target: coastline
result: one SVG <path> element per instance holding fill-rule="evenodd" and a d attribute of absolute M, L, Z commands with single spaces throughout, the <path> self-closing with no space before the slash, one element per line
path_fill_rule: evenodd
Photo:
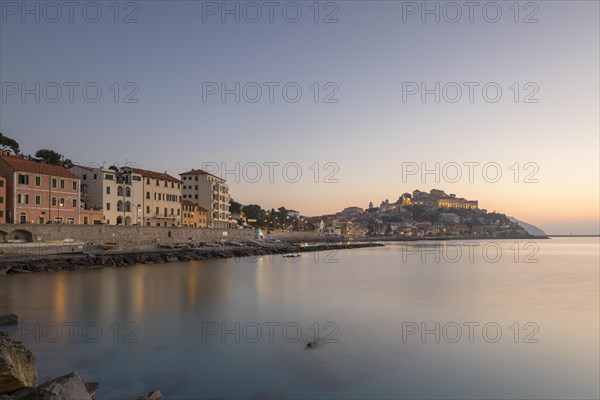
<path fill-rule="evenodd" d="M 238 243 L 233 242 L 225 243 L 208 243 L 194 247 L 170 248 L 159 248 L 143 251 L 106 251 L 98 253 L 73 253 L 38 256 L 31 255 L 25 259 L 7 260 L 0 262 L 0 276 L 9 274 L 22 273 L 63 271 L 92 270 L 107 267 L 125 267 L 130 265 L 196 261 L 243 257 L 253 257 L 269 255 L 279 255 L 338 250 L 377 247 L 383 247 L 385 244 L 372 242 L 340 243 L 338 238 L 337 243 L 325 243 L 305 246 L 298 243 L 267 243 L 254 241 Z"/>
<path fill-rule="evenodd" d="M 492 241 L 552 239 L 548 236 L 489 237 L 421 237 L 417 238 L 397 236 L 349 238 L 334 236 L 313 236 L 300 239 L 270 241 L 244 240 L 224 242 L 220 241 L 203 242 L 199 243 L 175 241 L 167 242 L 154 242 L 150 245 L 136 246 L 131 242 L 123 249 L 107 250 L 96 244 L 80 242 L 60 243 L 64 248 L 51 253 L 49 249 L 31 248 L 13 256 L 7 256 L 0 261 L 0 276 L 17 273 L 46 272 L 66 270 L 78 270 L 97 269 L 107 267 L 121 267 L 138 264 L 145 264 L 179 262 L 262 256 L 270 255 L 339 250 L 385 246 L 384 242 L 408 242 L 412 243 L 438 241 L 474 241 L 481 240 Z"/>

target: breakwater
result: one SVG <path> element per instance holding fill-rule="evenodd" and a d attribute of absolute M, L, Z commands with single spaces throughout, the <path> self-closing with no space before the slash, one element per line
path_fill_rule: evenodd
<path fill-rule="evenodd" d="M 244 257 L 254 257 L 275 254 L 291 255 L 298 257 L 300 253 L 384 246 L 379 243 L 332 243 L 303 246 L 293 243 L 269 243 L 254 241 L 238 243 L 207 243 L 200 245 L 190 245 L 185 247 L 161 248 L 148 251 L 106 251 L 95 253 L 58 254 L 46 257 L 33 257 L 23 260 L 12 260 L 0 262 L 0 275 L 16 273 L 47 272 L 53 271 L 94 269 L 106 267 L 121 267 L 130 265 L 204 260 L 225 258 Z"/>

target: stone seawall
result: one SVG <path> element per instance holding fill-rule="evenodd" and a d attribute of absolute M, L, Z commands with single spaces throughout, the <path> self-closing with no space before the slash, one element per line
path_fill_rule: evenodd
<path fill-rule="evenodd" d="M 0 224 L 0 243 L 6 242 L 10 240 L 23 240 L 29 242 L 60 241 L 70 239 L 81 242 L 101 244 L 107 242 L 118 242 L 122 243 L 131 242 L 157 241 L 164 242 L 174 241 L 179 242 L 192 240 L 197 241 L 217 241 L 223 239 L 228 241 L 251 240 L 255 238 L 255 231 L 251 229 L 188 228 L 180 227 L 117 226 L 101 225 L 55 225 L 49 224 L 45 225 L 27 224 Z M 317 234 L 309 232 L 272 232 L 268 236 L 274 238 L 293 241 L 312 240 L 319 237 Z"/>

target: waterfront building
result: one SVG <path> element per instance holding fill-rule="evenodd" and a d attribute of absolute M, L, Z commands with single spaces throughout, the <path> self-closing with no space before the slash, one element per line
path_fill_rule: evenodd
<path fill-rule="evenodd" d="M 199 169 L 194 169 L 180 174 L 183 186 L 182 193 L 184 200 L 188 200 L 197 204 L 201 207 L 207 210 L 207 226 L 215 228 L 229 228 L 231 225 L 231 215 L 229 210 L 230 202 L 230 198 L 229 187 L 224 179 Z"/>
<path fill-rule="evenodd" d="M 207 210 L 201 207 L 196 203 L 189 200 L 182 200 L 182 227 L 207 227 Z"/>
<path fill-rule="evenodd" d="M 23 223 L 43 224 L 51 222 L 57 223 L 78 224 L 80 208 L 80 179 L 67 169 L 60 166 L 44 164 L 4 153 L 0 158 L 0 175 L 4 180 L 5 187 L 4 196 L 4 222 L 9 223 Z"/>
<path fill-rule="evenodd" d="M 142 204 L 141 175 L 129 172 L 125 173 L 115 167 L 106 168 L 100 167 L 80 166 L 71 167 L 71 171 L 81 179 L 82 224 L 131 225 L 140 225 L 143 219 Z"/>
<path fill-rule="evenodd" d="M 71 171 L 81 178 L 81 192 L 83 207 L 82 224 L 133 225 L 158 226 L 181 226 L 181 185 L 179 180 L 165 173 L 161 173 L 129 167 L 119 169 L 115 167 L 108 168 L 83 166 L 74 166 Z M 102 214 L 101 222 L 98 222 L 98 210 Z"/>
<path fill-rule="evenodd" d="M 141 206 L 142 223 L 146 226 L 170 226 L 174 227 L 181 226 L 182 185 L 180 180 L 168 174 L 166 171 L 163 173 L 135 168 L 125 167 L 122 173 L 134 176 L 138 174 L 141 178 L 142 208 Z"/>

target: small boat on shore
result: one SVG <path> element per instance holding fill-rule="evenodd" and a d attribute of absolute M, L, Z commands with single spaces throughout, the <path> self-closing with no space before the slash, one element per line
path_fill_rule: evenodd
<path fill-rule="evenodd" d="M 115 248 L 118 246 L 118 242 L 106 242 L 100 247 L 104 250 L 110 250 Z"/>
<path fill-rule="evenodd" d="M 283 257 L 286 258 L 297 258 L 301 257 L 301 254 L 284 254 Z"/>

